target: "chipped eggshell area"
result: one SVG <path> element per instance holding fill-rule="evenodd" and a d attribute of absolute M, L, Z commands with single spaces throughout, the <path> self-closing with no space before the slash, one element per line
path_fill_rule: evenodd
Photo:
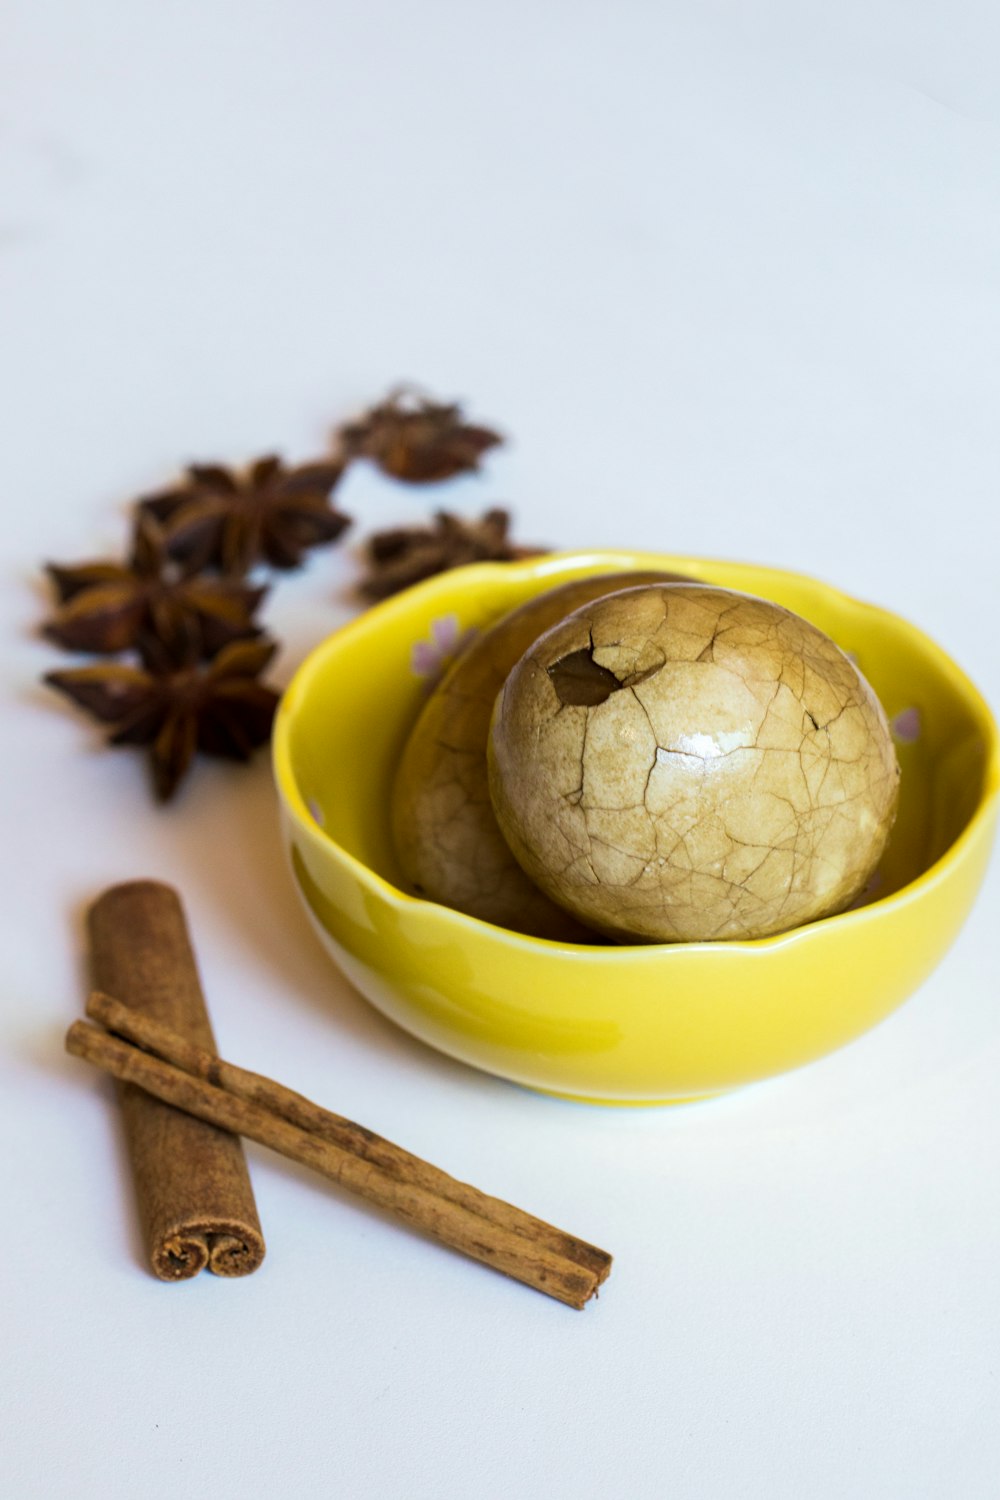
<path fill-rule="evenodd" d="M 886 718 L 873 692 L 853 664 L 822 632 L 776 604 L 721 589 L 655 587 L 585 608 L 540 639 L 511 674 L 496 704 L 490 754 L 491 789 L 499 822 L 519 862 L 548 895 L 603 932 L 632 941 L 709 941 L 767 936 L 843 909 L 865 889 L 884 847 L 897 804 L 898 769 Z M 561 686 L 559 674 L 569 662 L 573 672 Z"/>

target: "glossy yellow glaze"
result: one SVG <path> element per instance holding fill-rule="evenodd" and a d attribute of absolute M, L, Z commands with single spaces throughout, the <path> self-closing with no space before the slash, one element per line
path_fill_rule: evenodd
<path fill-rule="evenodd" d="M 969 911 L 985 869 L 996 821 L 1000 773 L 997 728 L 980 694 L 941 649 L 907 622 L 806 577 L 751 565 L 644 554 L 594 552 L 464 568 L 440 576 L 370 610 L 317 648 L 299 670 L 280 707 L 274 735 L 275 770 L 293 873 L 316 930 L 341 969 L 362 994 L 402 1027 L 453 1057 L 535 1089 L 605 1103 L 673 1102 L 707 1096 L 808 1063 L 866 1031 L 910 995 L 944 955 Z M 389 832 L 388 787 L 403 744 L 428 688 L 415 666 L 539 591 L 571 577 L 614 568 L 667 569 L 773 600 L 811 620 L 855 658 L 899 730 L 897 749 L 902 770 L 900 813 L 867 906 L 772 937 L 748 942 L 582 947 L 523 937 L 399 891 Z"/>

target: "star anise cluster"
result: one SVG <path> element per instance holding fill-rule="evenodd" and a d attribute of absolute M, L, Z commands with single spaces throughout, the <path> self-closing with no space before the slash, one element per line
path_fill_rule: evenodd
<path fill-rule="evenodd" d="M 155 796 L 163 802 L 173 797 L 198 752 L 246 761 L 268 738 L 279 694 L 259 680 L 276 649 L 255 618 L 268 589 L 259 571 L 296 569 L 312 548 L 337 542 L 352 522 L 330 499 L 350 463 L 367 458 L 386 474 L 412 484 L 437 481 L 478 469 L 482 455 L 502 440 L 494 430 L 467 422 L 459 405 L 438 403 L 400 387 L 359 419 L 338 429 L 332 458 L 295 467 L 270 454 L 239 470 L 210 464 L 189 466 L 179 485 L 137 501 L 127 557 L 46 567 L 58 601 L 42 632 L 63 649 L 116 659 L 48 673 L 44 680 L 108 728 L 109 744 L 148 746 Z M 378 532 L 367 542 L 361 594 L 378 600 L 437 572 L 468 562 L 522 557 L 531 553 L 509 540 L 510 515 L 497 507 L 470 521 L 440 510 L 429 524 Z"/>
<path fill-rule="evenodd" d="M 308 549 L 337 540 L 350 522 L 330 501 L 330 493 L 344 470 L 340 460 L 291 468 L 270 455 L 241 472 L 217 466 L 192 466 L 178 488 L 138 501 L 127 558 L 46 567 L 57 596 L 57 609 L 42 631 L 62 648 L 103 656 L 129 654 L 138 660 L 106 662 L 46 674 L 45 681 L 110 728 L 109 743 L 148 746 L 156 798 L 164 802 L 174 796 L 197 751 L 245 761 L 268 737 L 279 694 L 258 680 L 277 647 L 264 636 L 255 616 L 268 588 L 247 576 L 263 565 L 284 569 L 300 566 Z"/>

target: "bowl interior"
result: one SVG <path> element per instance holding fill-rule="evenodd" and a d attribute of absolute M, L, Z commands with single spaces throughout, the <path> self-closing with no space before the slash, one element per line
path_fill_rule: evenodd
<path fill-rule="evenodd" d="M 965 677 L 934 643 L 899 618 L 801 576 L 749 565 L 640 554 L 598 553 L 544 558 L 517 564 L 486 564 L 452 571 L 374 608 L 325 642 L 306 662 L 290 688 L 282 712 L 292 799 L 299 812 L 354 859 L 394 887 L 400 882 L 389 831 L 388 791 L 406 736 L 434 681 L 469 631 L 481 630 L 531 595 L 574 576 L 616 568 L 664 568 L 773 600 L 816 624 L 853 657 L 879 697 L 892 724 L 902 772 L 899 814 L 879 871 L 865 899 L 876 902 L 907 885 L 927 871 L 961 835 L 997 774 L 995 728 L 985 705 Z"/>

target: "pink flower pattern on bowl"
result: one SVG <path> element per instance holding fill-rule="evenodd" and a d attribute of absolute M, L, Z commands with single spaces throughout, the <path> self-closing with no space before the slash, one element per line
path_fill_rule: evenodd
<path fill-rule="evenodd" d="M 910 707 L 897 714 L 891 722 L 891 731 L 893 736 L 900 744 L 913 744 L 920 738 L 922 727 L 921 711 L 915 707 Z"/>
<path fill-rule="evenodd" d="M 424 679 L 429 689 L 436 683 L 476 633 L 472 627 L 462 633 L 457 615 L 449 614 L 432 620 L 429 639 L 420 640 L 413 645 L 411 653 L 411 667 L 414 674 Z"/>

